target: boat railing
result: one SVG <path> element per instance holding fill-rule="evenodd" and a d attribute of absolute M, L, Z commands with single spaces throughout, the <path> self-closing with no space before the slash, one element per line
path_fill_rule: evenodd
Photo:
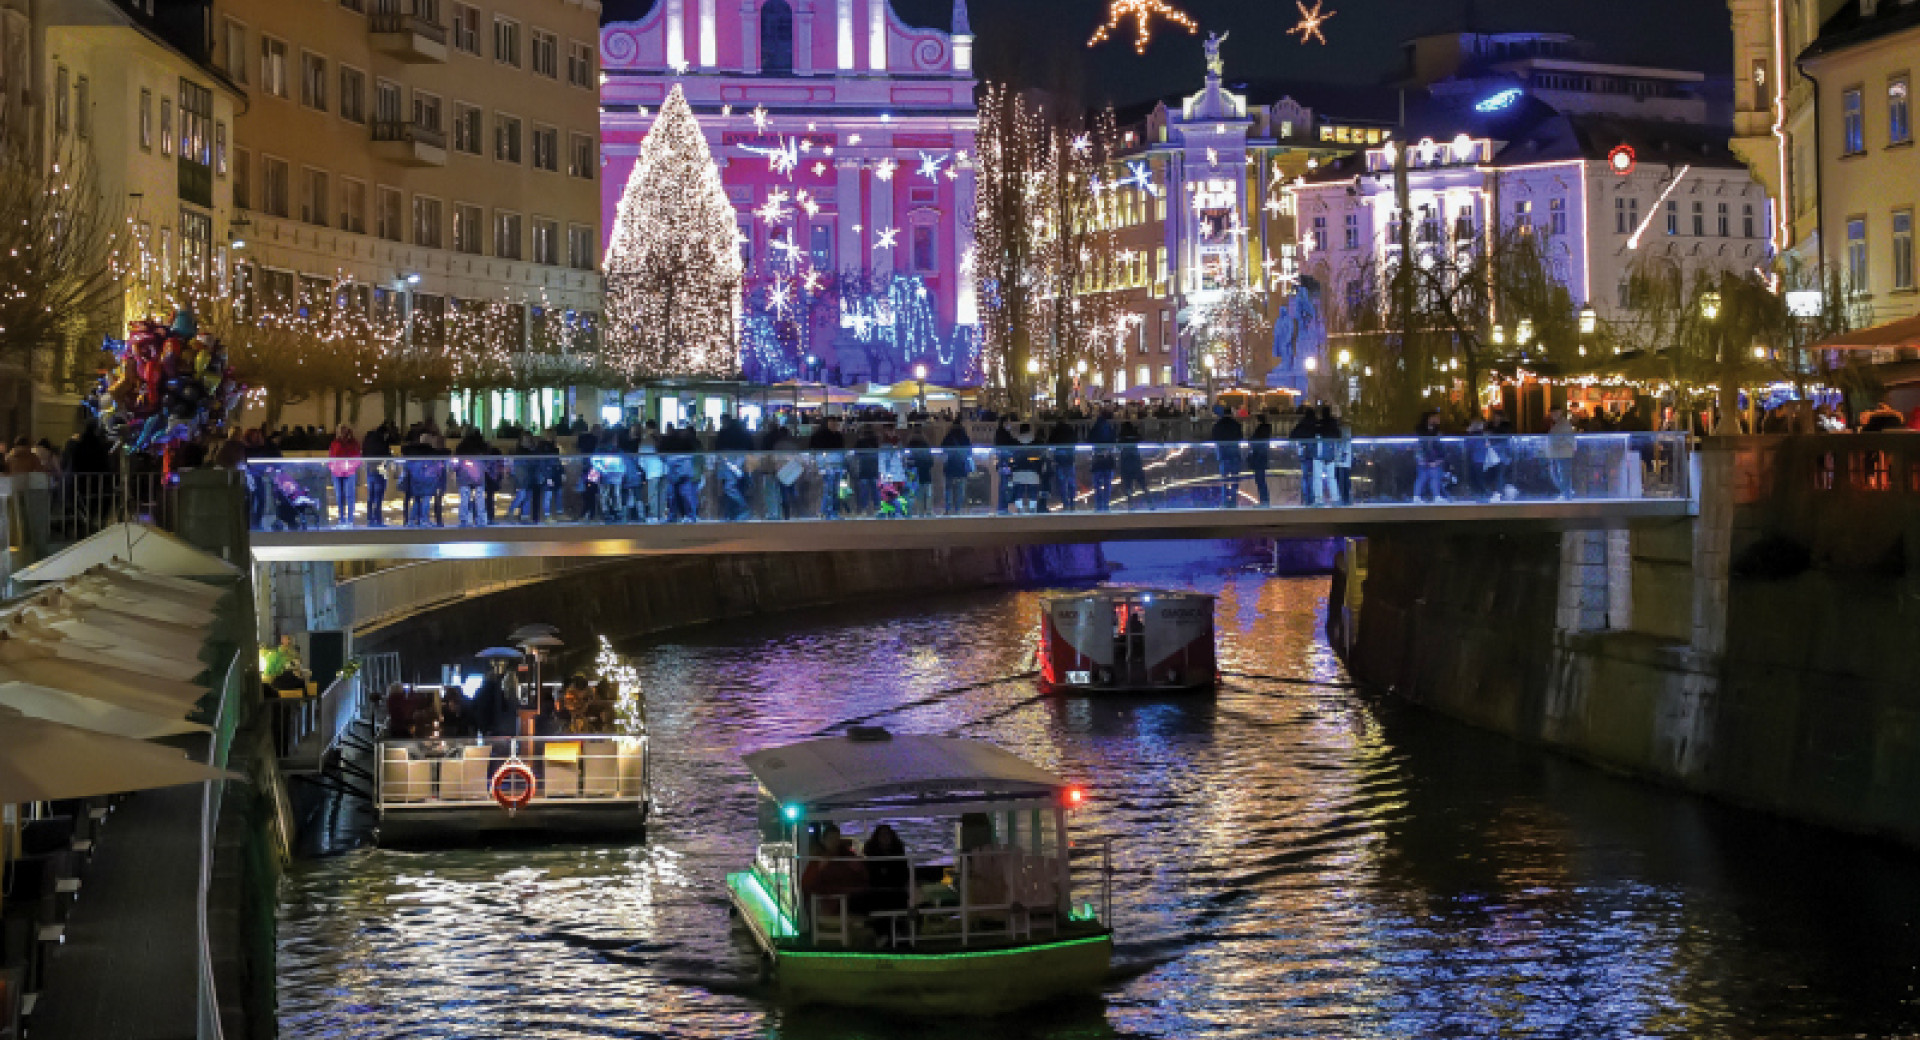
<path fill-rule="evenodd" d="M 1070 883 L 1070 890 L 1098 893 L 1099 904 L 1084 903 L 1070 908 L 1069 917 L 1076 921 L 1098 921 L 1110 929 L 1114 927 L 1114 917 L 1112 893 L 1113 872 L 1112 867 L 1112 839 L 1108 837 L 1074 838 L 1069 850 L 1070 873 L 1074 881 Z M 1089 873 L 1094 874 L 1083 886 L 1076 882 Z"/>
<path fill-rule="evenodd" d="M 611 734 L 572 734 L 549 737 L 494 737 L 383 741 L 379 743 L 378 804 L 382 809 L 421 810 L 499 805 L 519 808 L 544 804 L 595 805 L 643 802 L 646 796 L 646 737 Z"/>
<path fill-rule="evenodd" d="M 1098 890 L 1103 914 L 1083 916 L 1075 910 L 1070 865 L 1058 855 L 1007 845 L 993 845 L 943 857 L 921 856 L 792 857 L 786 842 L 761 845 L 754 871 L 779 910 L 796 925 L 798 934 L 814 945 L 847 943 L 849 915 L 910 919 L 913 944 L 954 942 L 963 947 L 1030 938 L 1037 932 L 1056 934 L 1071 921 L 1090 923 L 1104 920 L 1104 909 L 1110 902 L 1110 871 L 1103 868 Z M 901 888 L 870 884 L 875 865 L 903 864 Z M 855 869 L 843 875 L 835 870 L 841 864 Z"/>

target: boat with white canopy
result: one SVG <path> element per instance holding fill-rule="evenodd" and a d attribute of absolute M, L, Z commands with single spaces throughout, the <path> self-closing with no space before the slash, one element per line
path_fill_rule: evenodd
<path fill-rule="evenodd" d="M 1112 957 L 1110 847 L 1105 840 L 1069 837 L 1069 814 L 1084 801 L 1081 788 L 990 743 L 959 738 L 899 735 L 858 726 L 847 735 L 763 750 L 743 759 L 759 786 L 759 842 L 752 866 L 727 878 L 732 908 L 770 963 L 782 998 L 794 1004 L 826 1004 L 929 1014 L 998 1014 L 1063 996 L 1098 992 Z"/>

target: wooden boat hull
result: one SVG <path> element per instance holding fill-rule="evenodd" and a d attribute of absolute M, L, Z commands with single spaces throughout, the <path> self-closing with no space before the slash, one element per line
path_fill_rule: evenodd
<path fill-rule="evenodd" d="M 775 977 L 783 1001 L 797 1005 L 827 1005 L 878 1009 L 900 1014 L 957 1015 L 998 1015 L 1062 997 L 1098 993 L 1107 978 L 1113 951 L 1110 933 L 1003 949 L 930 953 L 807 952 L 779 951 L 773 954 Z"/>

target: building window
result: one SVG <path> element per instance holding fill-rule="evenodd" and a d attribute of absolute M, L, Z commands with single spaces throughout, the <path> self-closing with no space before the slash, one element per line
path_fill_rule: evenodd
<path fill-rule="evenodd" d="M 558 39 L 554 34 L 541 30 L 534 30 L 531 36 L 531 64 L 533 73 L 549 78 L 558 78 Z"/>
<path fill-rule="evenodd" d="M 1134 377 L 1136 387 L 1146 387 L 1152 385 L 1151 367 L 1147 365 L 1140 365 L 1136 367 Z"/>
<path fill-rule="evenodd" d="M 67 67 L 59 66 L 56 72 L 54 94 L 54 124 L 57 133 L 66 133 L 70 125 L 70 73 Z"/>
<path fill-rule="evenodd" d="M 1556 197 L 1550 200 L 1550 220 L 1551 232 L 1555 235 L 1564 235 L 1568 233 L 1568 225 L 1565 199 Z"/>
<path fill-rule="evenodd" d="M 442 202 L 437 199 L 415 196 L 413 202 L 413 241 L 416 246 L 438 249 L 442 246 Z"/>
<path fill-rule="evenodd" d="M 246 42 L 246 28 L 241 23 L 228 19 L 224 24 L 224 39 L 225 71 L 237 84 L 244 85 L 248 82 L 247 67 L 248 48 Z"/>
<path fill-rule="evenodd" d="M 911 229 L 910 257 L 913 271 L 928 274 L 938 271 L 937 229 L 932 224 L 918 224 Z"/>
<path fill-rule="evenodd" d="M 182 207 L 180 225 L 183 272 L 190 277 L 203 281 L 207 278 L 212 251 L 213 224 L 211 215 L 195 209 Z"/>
<path fill-rule="evenodd" d="M 402 105 L 401 89 L 398 84 L 385 80 L 378 80 L 375 86 L 375 100 L 374 118 L 377 123 L 390 125 L 399 123 L 401 119 Z"/>
<path fill-rule="evenodd" d="M 482 155 L 482 111 L 478 107 L 457 102 L 454 107 L 453 146 L 456 151 L 472 155 Z"/>
<path fill-rule="evenodd" d="M 233 203 L 236 208 L 242 210 L 250 210 L 252 201 L 251 192 L 252 177 L 251 154 L 248 150 L 236 148 L 235 157 L 235 170 L 233 190 L 234 197 Z"/>
<path fill-rule="evenodd" d="M 170 157 L 174 154 L 173 121 L 173 104 L 171 99 L 162 97 L 159 108 L 160 118 L 160 142 L 162 155 Z"/>
<path fill-rule="evenodd" d="M 1679 232 L 1679 205 L 1677 201 L 1669 200 L 1666 204 L 1666 232 L 1668 236 L 1677 236 Z"/>
<path fill-rule="evenodd" d="M 400 189 L 382 185 L 378 190 L 378 202 L 376 216 L 376 235 L 383 239 L 397 242 L 404 241 L 403 206 L 403 194 Z"/>
<path fill-rule="evenodd" d="M 1909 79 L 1902 77 L 1890 81 L 1887 88 L 1889 123 L 1889 145 L 1906 144 L 1912 142 L 1909 95 Z"/>
<path fill-rule="evenodd" d="M 226 177 L 229 172 L 229 160 L 227 136 L 227 128 L 225 122 L 216 122 L 214 126 L 214 159 L 215 173 L 221 177 Z"/>
<path fill-rule="evenodd" d="M 456 3 L 453 7 L 451 30 L 452 44 L 457 51 L 476 56 L 481 54 L 479 39 L 480 13 L 478 9 L 469 5 Z"/>
<path fill-rule="evenodd" d="M 1172 365 L 1162 365 L 1160 370 L 1162 386 L 1170 387 L 1174 385 L 1174 370 Z"/>
<path fill-rule="evenodd" d="M 517 164 L 522 161 L 522 123 L 518 117 L 496 113 L 495 122 L 495 148 L 494 157 L 498 160 Z"/>
<path fill-rule="evenodd" d="M 1533 230 L 1532 213 L 1532 203 L 1528 200 L 1515 201 L 1514 208 L 1514 228 L 1521 235 L 1531 234 Z"/>
<path fill-rule="evenodd" d="M 1312 221 L 1312 248 L 1314 252 L 1325 252 L 1328 247 L 1327 219 L 1323 216 L 1315 216 Z M 1162 261 L 1160 268 L 1161 280 L 1166 280 L 1167 274 L 1163 256 Z"/>
<path fill-rule="evenodd" d="M 592 135 L 575 133 L 570 138 L 569 176 L 585 179 L 594 179 L 596 169 L 594 141 Z"/>
<path fill-rule="evenodd" d="M 416 89 L 413 94 L 413 121 L 415 126 L 437 134 L 442 131 L 442 98 Z"/>
<path fill-rule="evenodd" d="M 835 270 L 834 257 L 834 229 L 831 224 L 817 223 L 810 226 L 809 254 L 812 265 L 816 270 L 830 272 Z"/>
<path fill-rule="evenodd" d="M 288 70 L 288 50 L 285 42 L 270 37 L 262 36 L 260 85 L 266 93 L 285 99 L 289 97 Z"/>
<path fill-rule="evenodd" d="M 483 212 L 480 206 L 468 204 L 458 204 L 454 207 L 453 250 L 464 254 L 479 255 L 483 253 Z"/>
<path fill-rule="evenodd" d="M 75 123 L 77 136 L 83 140 L 90 136 L 91 108 L 90 81 L 86 75 L 77 76 L 75 88 Z"/>
<path fill-rule="evenodd" d="M 1356 250 L 1360 247 L 1359 234 L 1359 217 L 1357 213 L 1349 213 L 1344 216 L 1344 248 L 1348 250 Z"/>
<path fill-rule="evenodd" d="M 1863 93 L 1858 87 L 1843 92 L 1842 98 L 1843 118 L 1843 154 L 1859 154 L 1865 151 Z"/>
<path fill-rule="evenodd" d="M 570 225 L 568 232 L 568 265 L 576 270 L 590 271 L 596 268 L 595 241 L 595 233 L 592 227 L 580 225 Z M 820 230 L 821 226 L 816 225 L 815 230 Z"/>
<path fill-rule="evenodd" d="M 1891 289 L 1905 291 L 1914 289 L 1913 210 L 1899 210 L 1893 214 L 1891 223 L 1892 267 Z"/>
<path fill-rule="evenodd" d="M 367 186 L 364 181 L 343 178 L 340 208 L 339 229 L 358 234 L 366 234 Z"/>
<path fill-rule="evenodd" d="M 1743 237 L 1750 238 L 1755 238 L 1755 216 L 1753 204 L 1748 203 L 1743 205 L 1742 221 Z"/>
<path fill-rule="evenodd" d="M 262 157 L 262 198 L 261 203 L 262 211 L 272 216 L 284 218 L 290 216 L 290 169 L 287 161 L 271 157 Z"/>
<path fill-rule="evenodd" d="M 536 127 L 532 133 L 532 156 L 534 168 L 551 172 L 558 172 L 559 167 L 558 152 L 558 130 L 550 127 Z"/>
<path fill-rule="evenodd" d="M 545 265 L 558 266 L 560 262 L 559 224 L 555 221 L 537 217 L 532 223 L 533 253 L 533 262 Z"/>
<path fill-rule="evenodd" d="M 1865 294 L 1870 290 L 1866 233 L 1866 221 L 1864 217 L 1850 217 L 1846 223 L 1846 246 L 1847 268 L 1851 291 L 1857 294 Z"/>
<path fill-rule="evenodd" d="M 592 88 L 592 50 L 589 45 L 575 41 L 570 41 L 568 49 L 568 64 L 567 77 L 570 84 L 577 87 Z"/>
<path fill-rule="evenodd" d="M 761 70 L 763 74 L 784 75 L 793 72 L 793 12 L 786 0 L 767 0 L 760 12 L 760 38 Z"/>
<path fill-rule="evenodd" d="M 345 120 L 356 123 L 364 123 L 366 119 L 366 74 L 359 70 L 342 65 L 340 73 L 339 115 Z"/>
<path fill-rule="evenodd" d="M 1694 201 L 1691 206 L 1692 228 L 1692 234 L 1696 237 L 1704 237 L 1706 233 L 1704 203 L 1700 201 Z"/>
<path fill-rule="evenodd" d="M 332 196 L 329 173 L 322 170 L 307 167 L 304 171 L 304 189 L 301 207 L 301 218 L 303 222 L 319 226 L 328 226 Z"/>
<path fill-rule="evenodd" d="M 521 65 L 521 27 L 519 23 L 508 19 L 496 16 L 494 23 L 494 57 L 498 62 L 516 67 Z"/>
<path fill-rule="evenodd" d="M 496 256 L 503 259 L 518 260 L 522 258 L 523 241 L 522 218 L 520 214 L 504 211 L 497 211 L 495 219 L 494 235 Z"/>
<path fill-rule="evenodd" d="M 302 59 L 301 103 L 306 107 L 322 111 L 327 110 L 327 92 L 328 80 L 326 58 L 303 50 Z"/>
<path fill-rule="evenodd" d="M 152 107 L 153 97 L 150 89 L 142 88 L 139 93 L 138 130 L 138 143 L 141 150 L 152 151 L 153 116 Z"/>
<path fill-rule="evenodd" d="M 1728 203 L 1722 202 L 1717 204 L 1717 236 L 1724 238 L 1730 236 L 1730 208 Z"/>

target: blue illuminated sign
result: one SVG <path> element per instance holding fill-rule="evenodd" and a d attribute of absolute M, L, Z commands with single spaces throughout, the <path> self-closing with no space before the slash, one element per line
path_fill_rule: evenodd
<path fill-rule="evenodd" d="M 1479 102 L 1474 106 L 1477 112 L 1486 113 L 1498 111 L 1509 108 L 1521 97 L 1523 92 L 1517 88 L 1508 88 L 1498 92 Z"/>

